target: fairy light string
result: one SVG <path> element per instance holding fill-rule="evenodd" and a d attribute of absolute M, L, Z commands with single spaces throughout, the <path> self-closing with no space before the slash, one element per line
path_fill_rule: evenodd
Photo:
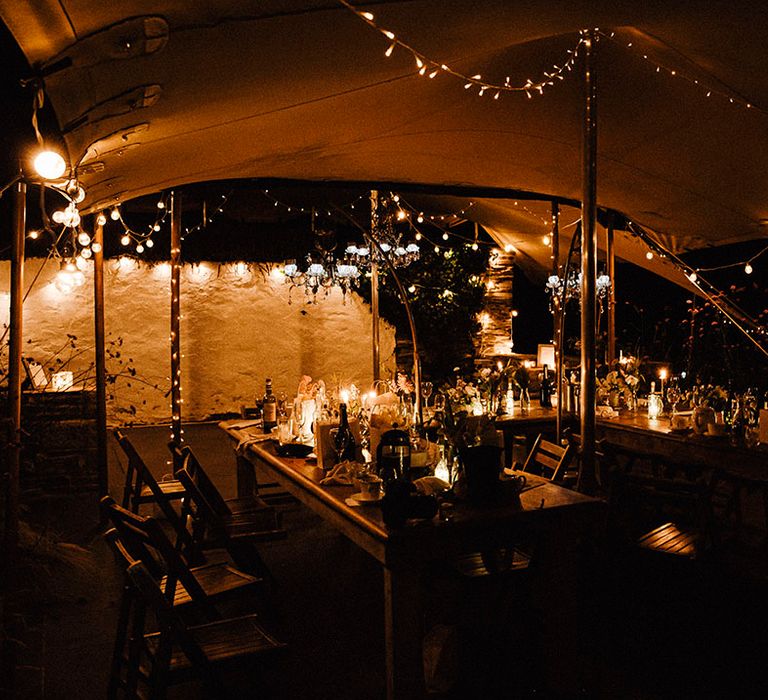
<path fill-rule="evenodd" d="M 648 246 L 650 251 L 670 260 L 672 264 L 685 274 L 690 283 L 729 321 L 764 355 L 768 358 L 768 351 L 754 335 L 758 335 L 765 338 L 767 333 L 766 328 L 760 325 L 734 302 L 728 298 L 726 294 L 700 275 L 697 269 L 687 264 L 682 260 L 651 237 L 645 229 L 634 222 L 628 221 L 629 230 L 636 235 Z"/>
<path fill-rule="evenodd" d="M 466 90 L 476 89 L 478 96 L 483 97 L 486 93 L 491 94 L 494 100 L 498 100 L 502 93 L 525 93 L 529 99 L 538 94 L 543 94 L 545 89 L 564 79 L 566 73 L 572 71 L 581 46 L 586 42 L 586 30 L 580 30 L 578 42 L 573 49 L 568 50 L 562 65 L 554 64 L 550 71 L 543 71 L 541 78 L 529 79 L 522 85 L 513 85 L 508 75 L 502 83 L 483 79 L 482 74 L 468 75 L 442 62 L 431 58 L 398 37 L 394 32 L 379 25 L 372 12 L 361 10 L 345 0 L 338 0 L 339 3 L 357 16 L 369 26 L 381 34 L 387 45 L 384 55 L 388 58 L 393 55 L 396 49 L 409 53 L 414 62 L 414 69 L 417 74 L 432 80 L 440 74 L 445 74 L 462 81 Z"/>
<path fill-rule="evenodd" d="M 625 49 L 629 49 L 634 55 L 639 56 L 642 60 L 655 69 L 655 73 L 682 80 L 699 89 L 706 98 L 716 97 L 734 106 L 749 110 L 756 110 L 766 115 L 766 110 L 756 105 L 738 93 L 734 90 L 730 92 L 706 85 L 699 79 L 688 76 L 685 72 L 667 67 L 651 58 L 648 52 L 644 51 L 633 41 L 627 41 L 618 36 L 615 31 L 606 32 L 598 30 L 598 35 Z"/>

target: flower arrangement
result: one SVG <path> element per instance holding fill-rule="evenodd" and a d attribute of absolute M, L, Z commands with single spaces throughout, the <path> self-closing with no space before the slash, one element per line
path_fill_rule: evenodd
<path fill-rule="evenodd" d="M 719 385 L 706 384 L 697 386 L 695 391 L 697 403 L 710 407 L 717 412 L 726 410 L 728 407 L 728 391 Z"/>
<path fill-rule="evenodd" d="M 597 395 L 598 403 L 618 403 L 622 398 L 628 406 L 636 403 L 638 390 L 645 380 L 639 371 L 639 364 L 637 358 L 629 356 L 624 356 L 618 361 L 614 362 L 610 370 L 603 379 L 597 379 Z"/>

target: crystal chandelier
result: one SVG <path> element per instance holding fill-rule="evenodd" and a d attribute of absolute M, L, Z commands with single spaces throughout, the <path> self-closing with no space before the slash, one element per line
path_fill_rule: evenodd
<path fill-rule="evenodd" d="M 346 253 L 341 260 L 336 260 L 333 253 L 336 247 L 335 237 L 332 232 L 316 229 L 315 224 L 316 213 L 312 209 L 312 232 L 316 239 L 315 249 L 306 255 L 304 269 L 300 268 L 295 259 L 286 260 L 283 270 L 287 281 L 291 286 L 289 292 L 289 305 L 291 301 L 291 291 L 296 287 L 302 287 L 307 296 L 312 296 L 312 302 L 316 303 L 317 294 L 324 289 L 327 296 L 334 286 L 340 287 L 346 303 L 346 294 L 357 285 L 360 274 L 360 270 L 352 256 Z"/>
<path fill-rule="evenodd" d="M 566 304 L 570 300 L 580 300 L 581 296 L 581 289 L 582 273 L 572 270 L 565 280 L 555 274 L 549 276 L 547 280 L 546 287 L 551 295 L 551 304 L 562 299 L 564 287 L 565 287 L 565 300 Z M 611 286 L 611 278 L 606 274 L 600 274 L 596 280 L 596 297 L 601 304 L 607 296 Z"/>

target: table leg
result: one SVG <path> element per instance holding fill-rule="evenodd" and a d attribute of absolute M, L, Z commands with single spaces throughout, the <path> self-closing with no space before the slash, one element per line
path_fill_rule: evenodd
<path fill-rule="evenodd" d="M 421 588 L 421 580 L 420 571 L 413 569 L 392 569 L 384 567 L 386 679 L 388 700 L 402 700 L 425 697 L 422 648 L 423 644 L 423 629 L 420 600 Z"/>
<path fill-rule="evenodd" d="M 255 468 L 251 461 L 240 455 L 236 454 L 237 498 L 250 498 L 256 495 L 257 489 L 257 485 L 255 473 Z"/>
<path fill-rule="evenodd" d="M 537 591 L 538 607 L 541 616 L 540 645 L 544 675 L 545 691 L 571 696 L 580 692 L 579 652 L 578 575 L 579 562 L 577 534 L 564 523 L 549 523 L 542 533 L 537 546 L 537 555 L 539 559 L 533 590 Z"/>

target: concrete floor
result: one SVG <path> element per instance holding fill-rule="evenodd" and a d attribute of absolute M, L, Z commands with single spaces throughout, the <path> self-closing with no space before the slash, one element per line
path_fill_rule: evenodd
<path fill-rule="evenodd" d="M 590 562 L 581 585 L 584 597 L 581 649 L 586 696 L 612 698 L 765 697 L 767 688 L 761 660 L 768 615 L 766 584 L 715 571 L 702 578 L 698 573 L 599 557 Z M 261 698 L 351 699 L 384 698 L 382 574 L 375 562 L 302 506 L 284 515 L 288 539 L 262 545 L 260 551 L 279 583 L 271 598 L 276 635 L 291 645 L 286 654 L 272 659 L 256 677 L 252 668 L 232 680 L 234 697 L 251 697 L 255 681 L 266 689 Z M 81 544 L 83 551 L 57 545 L 58 558 L 39 557 L 43 564 L 31 568 L 19 628 L 24 644 L 16 698 L 98 698 L 105 694 L 121 581 L 119 570 L 101 537 L 95 495 L 45 497 L 30 505 L 29 518 L 62 541 Z M 512 602 L 511 624 L 487 612 L 489 592 L 481 590 L 456 613 L 456 620 L 471 618 L 477 623 L 463 631 L 462 680 L 450 697 L 544 697 L 537 689 L 531 663 L 536 651 L 529 638 L 506 634 L 525 607 L 524 598 Z M 186 426 L 186 438 L 226 498 L 235 495 L 234 463 L 230 443 L 214 423 Z M 128 429 L 129 436 L 157 477 L 170 472 L 166 450 L 167 426 Z M 117 444 L 110 442 L 110 480 L 113 496 L 121 494 L 125 460 Z M 177 688 L 170 697 L 202 697 L 194 685 Z"/>

